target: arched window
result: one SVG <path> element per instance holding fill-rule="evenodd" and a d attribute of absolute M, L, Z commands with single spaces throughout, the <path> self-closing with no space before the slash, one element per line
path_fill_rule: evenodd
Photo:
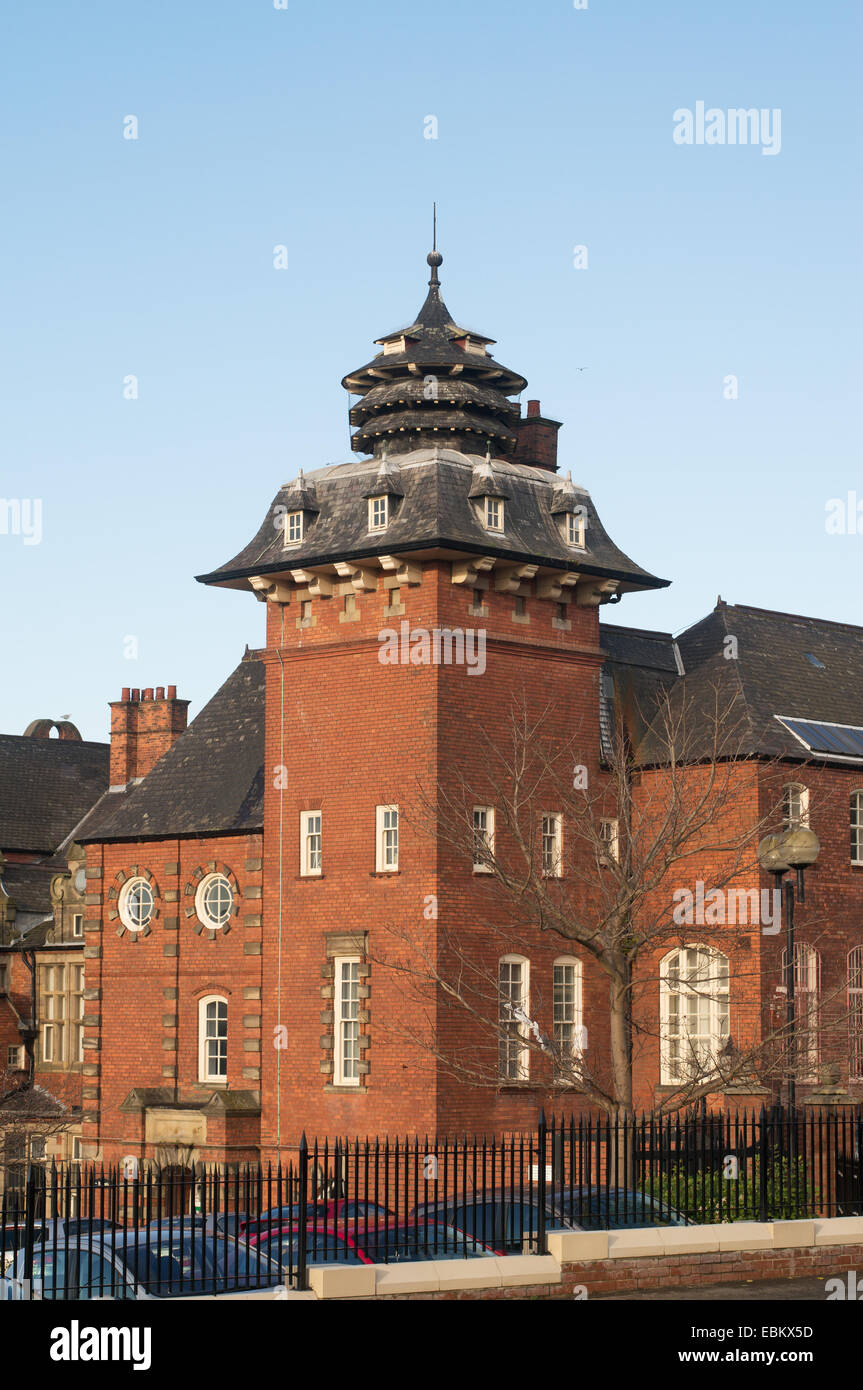
<path fill-rule="evenodd" d="M 199 1002 L 199 1081 L 223 1081 L 227 1079 L 227 1023 L 228 1009 L 227 1002 L 223 997 L 212 995 L 201 998 Z"/>
<path fill-rule="evenodd" d="M 789 783 L 783 787 L 783 825 L 785 829 L 805 828 L 809 826 L 809 790 L 801 783 Z"/>
<path fill-rule="evenodd" d="M 573 1070 L 577 1070 L 577 1062 L 584 1050 L 582 980 L 582 963 L 574 957 L 560 957 L 553 964 L 553 1033 L 556 1067 L 562 1079 L 572 1079 Z"/>
<path fill-rule="evenodd" d="M 855 864 L 863 864 L 863 790 L 855 790 L 850 797 L 850 854 L 851 862 Z"/>
<path fill-rule="evenodd" d="M 663 1084 L 675 1085 L 714 1074 L 718 1057 L 729 1035 L 729 963 L 727 957 L 714 949 L 703 945 L 693 945 L 671 951 L 663 960 L 660 967 L 661 1074 Z"/>
<path fill-rule="evenodd" d="M 530 1022 L 528 1011 L 529 1005 L 529 963 L 526 958 L 516 955 L 508 955 L 500 959 L 498 968 L 499 988 L 499 1060 L 500 1074 L 503 1079 L 515 1081 L 526 1080 L 529 1074 L 529 1050 L 525 1044 Z"/>
<path fill-rule="evenodd" d="M 848 953 L 848 1005 L 850 1052 L 850 1077 L 854 1080 L 863 1080 L 863 946 L 857 946 Z"/>
<path fill-rule="evenodd" d="M 796 1079 L 805 1081 L 817 1079 L 820 1050 L 818 1019 L 820 986 L 820 957 L 816 949 L 799 941 L 795 946 L 795 1016 L 794 1025 L 796 1060 L 795 1067 Z M 783 948 L 781 964 L 782 972 L 781 984 L 784 988 L 787 983 L 787 948 Z"/>

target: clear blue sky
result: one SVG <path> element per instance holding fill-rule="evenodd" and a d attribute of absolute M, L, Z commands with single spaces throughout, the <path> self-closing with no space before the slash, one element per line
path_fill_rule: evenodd
<path fill-rule="evenodd" d="M 438 0 L 431 6 L 396 0 L 293 0 L 281 11 L 269 0 L 88 0 L 87 5 L 43 1 L 6 7 L 0 32 L 2 330 L 0 498 L 42 499 L 42 543 L 0 533 L 3 651 L 0 729 L 19 734 L 32 717 L 70 714 L 87 738 L 106 738 L 109 701 L 124 687 L 176 683 L 196 712 L 263 630 L 263 608 L 249 595 L 206 589 L 192 579 L 231 557 L 254 532 L 278 485 L 298 471 L 351 458 L 343 373 L 369 359 L 373 338 L 408 321 L 425 297 L 432 199 L 438 200 L 444 298 L 457 318 L 497 339 L 499 358 L 526 375 L 545 412 L 563 420 L 562 465 L 590 489 L 610 534 L 637 562 L 674 581 L 670 591 L 628 598 L 606 615 L 615 622 L 679 631 L 724 599 L 860 623 L 863 535 L 827 535 L 824 504 L 863 486 L 860 450 L 860 5 L 839 0 L 590 0 L 586 11 L 565 0 Z M 701 101 L 712 107 L 781 108 L 781 152 L 771 158 L 758 147 L 675 145 L 673 113 Z M 274 245 L 288 246 L 288 270 L 273 269 Z M 588 270 L 573 269 L 574 245 L 588 246 Z M 724 400 L 723 379 L 738 376 L 739 400 Z M 125 116 L 139 118 L 138 141 L 123 139 Z M 123 379 L 138 376 L 139 399 L 124 400 Z M 423 138 L 426 116 L 437 116 L 438 139 Z M 138 639 L 138 659 L 123 656 L 128 636 Z"/>

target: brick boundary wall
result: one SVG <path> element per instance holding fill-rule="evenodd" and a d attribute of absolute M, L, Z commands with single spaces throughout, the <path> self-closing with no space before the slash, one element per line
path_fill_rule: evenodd
<path fill-rule="evenodd" d="M 406 1294 L 376 1293 L 373 1301 L 413 1301 L 515 1299 L 531 1300 L 572 1299 L 576 1288 L 582 1286 L 587 1289 L 588 1299 L 616 1293 L 679 1287 L 701 1287 L 723 1283 L 739 1283 L 746 1280 L 765 1281 L 812 1276 L 841 1277 L 850 1269 L 863 1272 L 863 1244 L 853 1246 L 799 1248 L 787 1251 L 766 1250 L 708 1253 L 672 1258 L 650 1258 L 563 1264 L 562 1282 L 480 1290 L 459 1290 Z"/>

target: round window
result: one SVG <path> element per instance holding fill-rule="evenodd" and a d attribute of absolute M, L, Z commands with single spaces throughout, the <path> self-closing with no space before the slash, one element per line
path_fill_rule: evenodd
<path fill-rule="evenodd" d="M 207 927 L 213 930 L 225 927 L 230 918 L 234 903 L 234 896 L 230 882 L 224 874 L 215 873 L 207 876 L 201 881 L 196 894 L 196 910 L 200 921 Z"/>
<path fill-rule="evenodd" d="M 154 912 L 154 896 L 151 884 L 145 879 L 140 877 L 126 881 L 121 891 L 119 901 L 119 911 L 121 919 L 128 929 L 135 932 L 142 930 L 150 923 Z"/>

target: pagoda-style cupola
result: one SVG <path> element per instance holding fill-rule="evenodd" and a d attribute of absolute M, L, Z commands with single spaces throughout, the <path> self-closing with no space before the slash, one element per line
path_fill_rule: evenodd
<path fill-rule="evenodd" d="M 438 274 L 443 256 L 435 249 L 426 257 L 432 271 L 426 299 L 413 324 L 376 340 L 381 350 L 371 362 L 344 377 L 342 385 L 362 399 L 351 407 L 349 418 L 356 431 L 352 437 L 353 451 L 380 457 L 384 444 L 391 453 L 404 453 L 435 444 L 476 455 L 483 442 L 490 441 L 497 455 L 511 455 L 516 447 L 520 406 L 506 397 L 520 392 L 526 385 L 525 378 L 496 362 L 489 352 L 490 338 L 457 325 L 442 299 Z"/>

